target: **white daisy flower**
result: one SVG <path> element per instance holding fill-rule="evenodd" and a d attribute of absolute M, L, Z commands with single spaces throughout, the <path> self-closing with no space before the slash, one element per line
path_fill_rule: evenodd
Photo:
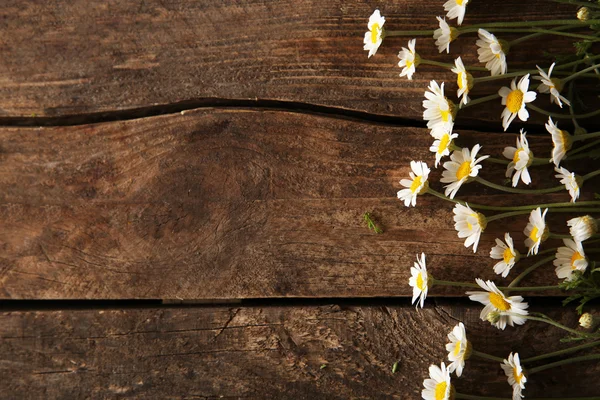
<path fill-rule="evenodd" d="M 482 233 L 485 229 L 487 225 L 487 220 L 484 215 L 473 210 L 467 205 L 456 204 L 453 209 L 455 225 L 455 229 L 458 233 L 458 238 L 466 238 L 464 245 L 467 248 L 473 245 L 473 252 L 475 253 Z"/>
<path fill-rule="evenodd" d="M 466 69 L 460 56 L 455 61 L 455 67 L 450 70 L 457 74 L 457 84 L 458 86 L 457 95 L 460 99 L 460 104 L 466 105 L 470 99 L 469 99 L 468 95 L 469 91 L 473 88 L 474 84 L 474 80 L 472 75 L 466 71 Z"/>
<path fill-rule="evenodd" d="M 416 39 L 411 39 L 408 43 L 409 48 L 402 47 L 402 49 L 398 55 L 400 59 L 398 66 L 404 69 L 400 72 L 400 77 L 407 76 L 408 80 L 412 80 L 412 77 L 415 72 L 421 61 L 420 56 L 416 53 L 415 49 Z"/>
<path fill-rule="evenodd" d="M 413 289 L 412 305 L 419 299 L 417 303 L 417 307 L 420 305 L 422 309 L 428 292 L 429 287 L 432 285 L 433 278 L 428 274 L 426 266 L 425 254 L 422 252 L 420 259 L 417 255 L 417 261 L 411 269 L 411 278 L 409 278 L 409 284 Z"/>
<path fill-rule="evenodd" d="M 453 145 L 453 141 L 458 137 L 458 133 L 452 133 L 452 127 L 449 129 L 443 129 L 445 127 L 441 127 L 442 129 L 433 129 L 430 133 L 435 139 L 435 140 L 430 148 L 431 152 L 435 153 L 435 167 L 437 168 L 443 156 L 448 156 Z"/>
<path fill-rule="evenodd" d="M 479 163 L 490 156 L 488 155 L 482 156 L 476 159 L 477 154 L 482 147 L 477 143 L 470 152 L 467 148 L 454 151 L 451 156 L 451 161 L 448 161 L 443 164 L 444 170 L 440 182 L 450 184 L 445 186 L 445 195 L 452 199 L 456 194 L 462 184 L 477 176 L 479 171 L 482 167 Z"/>
<path fill-rule="evenodd" d="M 513 393 L 512 400 L 519 400 L 524 397 L 521 393 L 525 388 L 525 384 L 527 380 L 522 367 L 520 361 L 518 353 L 510 353 L 509 358 L 504 360 L 501 366 L 504 371 L 508 381 L 509 385 L 511 385 L 513 389 Z"/>
<path fill-rule="evenodd" d="M 563 102 L 569 106 L 570 106 L 570 101 L 560 94 L 560 92 L 564 86 L 562 82 L 559 78 L 551 78 L 551 74 L 555 64 L 554 62 L 549 69 L 547 75 L 540 67 L 536 65 L 540 75 L 540 77 L 534 77 L 543 82 L 537 88 L 540 93 L 550 93 L 551 95 L 550 102 L 558 104 L 562 108 Z"/>
<path fill-rule="evenodd" d="M 452 362 L 448 366 L 448 370 L 451 372 L 456 372 L 457 377 L 460 377 L 464 368 L 466 360 L 471 356 L 472 348 L 471 343 L 467 340 L 466 331 L 463 323 L 461 322 L 454 327 L 452 331 L 448 334 L 448 338 L 451 342 L 446 344 L 446 349 L 448 352 L 448 360 Z"/>
<path fill-rule="evenodd" d="M 555 170 L 558 174 L 554 176 L 559 179 L 561 184 L 564 184 L 571 197 L 571 202 L 575 202 L 579 198 L 580 194 L 580 189 L 583 183 L 582 177 L 575 174 L 569 171 L 563 167 L 555 168 Z"/>
<path fill-rule="evenodd" d="M 516 296 L 506 297 L 496 286 L 493 282 L 489 280 L 485 282 L 477 277 L 476 281 L 479 286 L 485 290 L 485 292 L 466 292 L 470 300 L 479 302 L 485 306 L 480 314 L 481 320 L 490 320 L 489 315 L 494 312 L 494 319 L 492 324 L 503 331 L 507 325 L 511 326 L 524 324 L 526 319 L 528 304 L 523 301 L 523 296 Z"/>
<path fill-rule="evenodd" d="M 508 177 L 512 177 L 512 186 L 516 187 L 520 178 L 524 184 L 530 185 L 531 179 L 528 168 L 533 162 L 534 156 L 528 145 L 528 142 L 526 138 L 526 133 L 522 128 L 520 132 L 520 137 L 517 137 L 516 142 L 516 148 L 510 146 L 505 148 L 502 155 L 512 161 L 508 164 L 505 176 Z"/>
<path fill-rule="evenodd" d="M 417 196 L 426 192 L 429 186 L 428 181 L 428 177 L 430 170 L 424 162 L 411 161 L 410 165 L 412 170 L 413 171 L 409 173 L 410 179 L 401 179 L 400 184 L 406 188 L 398 191 L 397 195 L 400 200 L 404 201 L 405 206 L 407 207 L 416 205 Z"/>
<path fill-rule="evenodd" d="M 576 271 L 584 272 L 588 266 L 588 262 L 581 242 L 576 242 L 571 239 L 563 239 L 564 246 L 558 248 L 555 257 L 557 258 L 553 261 L 553 265 L 556 267 L 555 271 L 558 278 L 569 281 L 574 278 L 573 273 Z"/>
<path fill-rule="evenodd" d="M 433 129 L 437 126 L 441 125 L 440 128 L 447 129 L 451 129 L 453 122 L 455 108 L 454 104 L 445 97 L 444 92 L 444 83 L 440 85 L 434 80 L 432 80 L 425 94 L 426 99 L 422 102 L 425 109 L 423 113 L 423 118 L 427 121 L 427 126 L 429 129 Z"/>
<path fill-rule="evenodd" d="M 553 121 L 550 116 L 549 119 L 545 126 L 547 130 L 551 135 L 553 144 L 552 156 L 551 161 L 558 167 L 561 161 L 565 158 L 566 154 L 571 148 L 573 143 L 572 137 L 567 131 L 561 130 L 558 127 Z"/>
<path fill-rule="evenodd" d="M 528 91 L 529 87 L 529 73 L 520 79 L 517 86 L 516 77 L 511 83 L 511 88 L 503 87 L 497 92 L 502 98 L 502 105 L 506 106 L 501 115 L 503 124 L 505 132 L 517 115 L 521 121 L 527 121 L 529 114 L 526 108 L 525 104 L 536 100 L 536 93 L 533 91 Z"/>
<path fill-rule="evenodd" d="M 368 56 L 369 58 L 375 54 L 380 46 L 383 40 L 384 34 L 383 26 L 385 22 L 385 18 L 381 16 L 380 12 L 377 8 L 370 17 L 368 23 L 368 27 L 369 31 L 365 33 L 364 40 L 364 50 L 369 51 Z"/>
<path fill-rule="evenodd" d="M 598 232 L 598 221 L 592 217 L 588 215 L 585 216 L 574 218 L 567 221 L 567 224 L 570 228 L 570 233 L 574 240 L 578 242 L 582 242 L 588 239 L 594 235 Z"/>
<path fill-rule="evenodd" d="M 447 11 L 447 17 L 450 19 L 458 18 L 457 21 L 458 25 L 462 24 L 466 11 L 466 7 L 470 0 L 448 0 L 444 5 L 444 10 Z"/>
<path fill-rule="evenodd" d="M 429 368 L 429 374 L 430 378 L 424 380 L 423 384 L 424 388 L 421 394 L 423 400 L 450 400 L 454 398 L 454 388 L 451 383 L 450 372 L 442 361 L 440 368 L 436 365 L 431 365 Z"/>
<path fill-rule="evenodd" d="M 545 222 L 545 217 L 548 210 L 547 208 L 542 212 L 539 207 L 531 211 L 528 223 L 524 231 L 526 237 L 525 244 L 529 248 L 528 255 L 537 254 L 541 243 L 549 237 L 549 230 Z"/>
<path fill-rule="evenodd" d="M 490 256 L 491 258 L 501 260 L 494 265 L 494 272 L 500 275 L 504 278 L 507 276 L 512 268 L 520 258 L 520 253 L 514 247 L 513 241 L 509 233 L 505 233 L 505 243 L 499 239 L 495 239 L 496 245 L 491 249 Z"/>
<path fill-rule="evenodd" d="M 449 54 L 450 43 L 454 40 L 459 36 L 459 31 L 455 28 L 449 26 L 445 20 L 438 16 L 437 19 L 439 23 L 439 28 L 434 31 L 433 38 L 436 40 L 435 43 L 438 48 L 440 54 L 445 50 Z"/>
<path fill-rule="evenodd" d="M 506 56 L 504 48 L 506 48 L 506 44 L 502 43 L 492 34 L 483 29 L 478 29 L 479 40 L 475 43 L 478 47 L 478 58 L 481 63 L 486 63 L 486 69 L 490 70 L 492 76 L 505 74 L 507 70 Z"/>

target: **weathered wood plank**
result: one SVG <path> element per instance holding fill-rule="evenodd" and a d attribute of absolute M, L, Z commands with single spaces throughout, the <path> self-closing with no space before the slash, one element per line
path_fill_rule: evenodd
<path fill-rule="evenodd" d="M 389 38 L 375 57 L 368 60 L 362 42 L 368 18 L 375 8 L 380 8 L 388 20 L 389 29 L 433 29 L 437 27 L 436 15 L 444 15 L 442 3 L 437 0 L 409 1 L 289 1 L 160 1 L 125 2 L 114 0 L 77 0 L 66 4 L 57 1 L 7 0 L 0 5 L 0 95 L 0 116 L 58 116 L 122 110 L 189 100 L 212 98 L 239 99 L 268 99 L 303 102 L 408 118 L 421 119 L 423 93 L 430 79 L 447 80 L 449 94 L 455 91 L 453 74 L 440 72 L 438 68 L 421 66 L 413 82 L 399 77 L 397 53 L 409 38 Z M 511 21 L 517 19 L 574 18 L 575 8 L 542 0 L 508 0 L 491 7 L 481 2 L 470 3 L 466 22 Z M 516 47 L 509 56 L 509 68 L 534 67 L 535 63 L 551 64 L 544 52 L 559 54 L 572 51 L 571 42 L 554 38 L 541 46 L 533 40 Z M 451 55 L 439 55 L 431 38 L 418 40 L 418 51 L 426 58 L 450 63 L 459 53 L 467 64 L 477 63 L 474 35 L 465 35 L 454 42 Z M 498 122 L 501 108 L 499 104 L 492 107 L 481 107 L 467 115 L 480 115 Z"/>
<path fill-rule="evenodd" d="M 445 358 L 446 335 L 459 320 L 464 322 L 474 348 L 503 358 L 515 350 L 524 358 L 557 350 L 562 333 L 554 328 L 540 330 L 541 326 L 532 323 L 502 332 L 479 320 L 479 306 L 451 306 L 443 304 L 417 311 L 411 306 L 368 306 L 252 307 L 225 308 L 221 307 L 69 311 L 4 312 L 0 314 L 0 397 L 25 399 L 126 398 L 203 399 L 234 398 L 267 399 L 418 399 L 428 366 Z M 593 382 L 599 371 L 598 363 L 588 362 L 529 376 L 525 393 L 526 397 L 598 396 L 598 387 Z M 458 392 L 509 398 L 511 391 L 498 364 L 471 357 L 461 378 L 453 381 Z M 576 325 L 577 315 L 565 313 L 557 307 L 546 307 L 543 311 L 572 326 Z M 392 374 L 391 369 L 395 362 L 399 362 L 398 373 Z"/>
<path fill-rule="evenodd" d="M 507 225 L 491 223 L 483 236 L 478 254 L 464 248 L 453 227 L 451 204 L 429 196 L 420 197 L 416 208 L 406 208 L 396 197 L 400 179 L 408 176 L 410 160 L 431 160 L 431 138 L 425 129 L 390 127 L 316 116 L 281 112 L 199 110 L 195 112 L 96 125 L 49 128 L 5 128 L 0 130 L 0 248 L 0 297 L 5 298 L 201 298 L 405 296 L 411 294 L 407 282 L 416 253 L 428 253 L 431 272 L 440 279 L 495 278 L 488 254 L 495 238 L 503 235 Z M 485 204 L 501 204 L 542 201 L 542 197 L 504 196 L 473 183 L 460 190 L 470 201 Z M 499 156 L 506 145 L 514 145 L 514 135 L 461 132 L 462 145 L 483 144 L 485 153 Z M 526 216 L 514 218 L 507 226 L 521 249 Z M 367 229 L 361 215 L 370 210 L 386 232 L 378 236 Z M 552 267 L 530 279 L 529 284 L 557 282 Z M 550 165 L 533 172 L 534 181 L 550 186 Z M 504 180 L 501 167 L 493 173 L 484 167 L 482 175 L 496 181 Z M 548 144 L 548 137 L 530 138 L 535 153 Z M 560 215 L 551 229 L 557 233 L 566 232 L 565 215 Z M 567 191 L 543 197 L 545 201 L 568 201 Z M 433 294 L 456 294 L 462 292 L 435 288 Z M 439 187 L 439 169 L 432 175 L 432 187 Z"/>

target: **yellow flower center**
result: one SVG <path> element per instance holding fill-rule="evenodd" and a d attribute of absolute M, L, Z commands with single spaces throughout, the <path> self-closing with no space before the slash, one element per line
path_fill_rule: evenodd
<path fill-rule="evenodd" d="M 435 400 L 444 400 L 446 396 L 447 384 L 445 381 L 437 384 L 435 388 Z"/>
<path fill-rule="evenodd" d="M 513 113 L 518 113 L 518 112 L 521 108 L 523 100 L 524 95 L 522 91 L 517 89 L 518 90 L 514 90 L 509 93 L 506 99 L 506 106 L 512 114 Z"/>
<path fill-rule="evenodd" d="M 570 150 L 572 146 L 572 141 L 570 136 L 569 133 L 563 130 L 560 130 L 560 138 L 562 145 L 565 150 L 566 151 Z"/>
<path fill-rule="evenodd" d="M 458 180 L 462 180 L 464 178 L 470 175 L 471 171 L 471 165 L 470 161 L 466 161 L 461 164 L 456 173 L 456 176 Z"/>
<path fill-rule="evenodd" d="M 518 374 L 517 368 L 513 368 L 513 376 L 517 384 L 521 384 L 520 383 L 523 377 L 523 374 Z"/>
<path fill-rule="evenodd" d="M 448 122 L 450 115 L 450 111 L 448 110 L 440 110 L 442 119 L 444 122 Z"/>
<path fill-rule="evenodd" d="M 576 269 L 575 265 L 574 265 L 576 261 L 584 259 L 584 258 L 578 251 L 574 252 L 571 258 L 571 266 L 572 270 L 574 270 Z"/>
<path fill-rule="evenodd" d="M 458 75 L 457 79 L 457 83 L 459 88 L 462 89 L 464 88 L 463 79 L 463 72 L 459 72 Z"/>
<path fill-rule="evenodd" d="M 381 29 L 379 24 L 377 23 L 376 23 L 372 25 L 371 34 L 371 40 L 373 44 L 376 44 L 378 40 L 379 36 L 379 33 Z"/>
<path fill-rule="evenodd" d="M 539 234 L 539 230 L 535 225 L 532 229 L 532 230 L 529 235 L 529 237 L 532 241 L 537 242 L 540 238 Z"/>
<path fill-rule="evenodd" d="M 413 181 L 410 187 L 410 191 L 413 193 L 420 187 L 421 183 L 421 176 L 416 176 Z"/>
<path fill-rule="evenodd" d="M 407 68 L 411 68 L 412 64 L 413 66 L 413 62 L 411 62 L 411 61 L 407 59 L 406 62 L 406 66 Z"/>
<path fill-rule="evenodd" d="M 506 264 L 510 263 L 513 257 L 513 254 L 510 248 L 506 248 L 503 253 L 503 260 Z"/>
<path fill-rule="evenodd" d="M 417 287 L 419 290 L 424 291 L 425 289 L 424 282 L 423 278 L 422 273 L 419 273 L 417 277 L 416 282 Z"/>
<path fill-rule="evenodd" d="M 522 150 L 522 148 L 520 148 L 516 150 L 513 158 L 513 163 L 515 163 L 516 164 L 519 160 L 519 154 Z"/>
<path fill-rule="evenodd" d="M 464 0 L 456 0 L 456 4 L 460 6 L 462 6 Z"/>
<path fill-rule="evenodd" d="M 489 299 L 491 304 L 497 309 L 501 311 L 507 311 L 511 309 L 510 303 L 507 302 L 502 295 L 492 292 L 489 295 Z"/>
<path fill-rule="evenodd" d="M 459 353 L 461 348 L 461 341 L 457 341 L 455 345 L 455 348 L 453 352 L 454 356 L 458 356 Z"/>
<path fill-rule="evenodd" d="M 450 135 L 448 134 L 444 134 L 440 140 L 437 153 L 440 154 L 441 154 L 447 149 L 450 142 Z"/>

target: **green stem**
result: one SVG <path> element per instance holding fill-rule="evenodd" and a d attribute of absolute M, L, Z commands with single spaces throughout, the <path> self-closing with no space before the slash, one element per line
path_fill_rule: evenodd
<path fill-rule="evenodd" d="M 574 5 L 585 6 L 589 8 L 600 8 L 599 6 L 593 3 L 589 2 L 580 1 L 574 0 L 550 0 L 556 3 L 569 4 Z"/>
<path fill-rule="evenodd" d="M 581 59 L 568 63 L 556 66 L 553 71 L 555 71 L 569 68 L 580 64 L 589 62 L 590 61 L 595 61 L 596 59 L 600 59 L 600 55 L 596 55 L 590 57 L 586 59 Z"/>
<path fill-rule="evenodd" d="M 592 132 L 594 133 L 590 133 L 573 136 L 572 140 L 575 141 L 585 140 L 593 138 L 600 137 L 600 132 Z M 600 109 L 596 111 L 600 112 Z"/>
<path fill-rule="evenodd" d="M 504 398 L 495 397 L 479 396 L 473 395 L 469 395 L 456 392 L 455 395 L 455 399 L 476 400 L 512 400 L 512 398 L 502 397 Z M 596 396 L 597 397 L 583 397 L 575 398 L 571 397 L 567 398 L 528 398 L 528 400 L 600 400 L 600 397 Z"/>
<path fill-rule="evenodd" d="M 569 328 L 549 318 L 543 318 L 535 317 L 530 315 L 526 315 L 524 316 L 519 314 L 517 315 L 526 319 L 535 321 L 544 322 L 551 325 L 564 330 L 570 333 L 574 334 L 578 336 L 582 336 L 582 332 Z"/>
<path fill-rule="evenodd" d="M 433 281 L 433 285 L 439 285 L 446 286 L 459 287 L 474 288 L 483 290 L 480 286 L 475 283 L 464 282 L 450 281 L 439 280 L 434 278 Z M 545 286 L 523 287 L 519 287 L 511 288 L 502 286 L 501 288 L 499 285 L 498 289 L 503 290 L 524 291 L 538 291 L 555 290 L 561 288 L 555 284 L 554 286 Z"/>
<path fill-rule="evenodd" d="M 593 360 L 600 359 L 600 354 L 593 354 L 591 355 L 583 356 L 570 358 L 562 360 L 552 363 L 536 367 L 528 370 L 529 375 L 546 370 L 547 369 L 553 368 L 573 363 Z"/>
<path fill-rule="evenodd" d="M 394 30 L 385 30 L 384 37 L 405 36 L 432 36 L 434 32 L 434 30 L 410 30 L 406 31 Z"/>
<path fill-rule="evenodd" d="M 572 37 L 591 41 L 596 42 L 600 40 L 596 37 L 588 35 L 571 33 L 545 29 L 535 28 L 530 29 L 518 29 L 514 30 L 502 29 L 494 29 L 493 32 L 510 32 L 519 33 L 536 32 L 534 33 L 514 40 L 508 43 L 511 48 L 515 45 L 530 39 L 545 35 L 551 35 Z"/>
<path fill-rule="evenodd" d="M 481 358 L 493 361 L 502 363 L 505 360 L 502 358 L 498 357 L 474 350 L 473 349 L 471 355 Z"/>
<path fill-rule="evenodd" d="M 534 264 L 525 270 L 511 281 L 508 286 L 509 289 L 515 287 L 524 278 L 530 273 L 532 272 L 539 267 L 545 264 L 554 260 L 555 256 L 553 254 L 553 256 L 543 259 Z"/>
<path fill-rule="evenodd" d="M 588 118 L 600 114 L 600 109 L 589 113 L 576 115 L 556 114 L 558 113 L 549 112 L 542 109 L 529 103 L 527 107 L 531 108 L 533 110 L 543 115 L 550 116 L 557 119 L 570 119 L 573 117 L 580 119 Z"/>
<path fill-rule="evenodd" d="M 587 174 L 582 177 L 583 181 L 585 181 L 594 177 L 598 175 L 600 175 L 600 170 L 596 170 L 598 171 L 594 171 Z"/>
<path fill-rule="evenodd" d="M 475 105 L 479 104 L 500 98 L 500 97 L 501 96 L 496 93 L 488 96 L 475 99 L 470 101 L 465 105 L 462 106 L 462 108 L 466 108 Z"/>
<path fill-rule="evenodd" d="M 485 23 L 472 25 L 468 27 L 469 29 L 476 28 L 500 28 L 523 27 L 533 27 L 546 26 L 561 25 L 563 26 L 568 25 L 589 26 L 594 25 L 600 23 L 600 20 L 594 20 L 580 21 L 576 19 L 574 20 L 551 20 L 529 21 L 501 22 Z"/>
<path fill-rule="evenodd" d="M 492 157 L 488 157 L 488 158 L 483 161 L 485 161 L 497 164 L 508 165 L 511 161 L 509 160 L 496 158 Z M 532 164 L 533 165 L 544 165 L 548 164 L 550 160 L 549 159 L 539 158 L 534 158 Z"/>
<path fill-rule="evenodd" d="M 600 340 L 585 344 L 549 353 L 533 357 L 521 360 L 522 364 L 526 364 L 538 361 L 543 359 L 556 357 L 562 355 L 570 353 L 600 345 Z"/>
<path fill-rule="evenodd" d="M 594 65 L 579 71 L 561 80 L 563 84 L 579 76 L 588 72 L 597 69 L 599 66 L 600 68 L 600 64 L 594 64 Z"/>
<path fill-rule="evenodd" d="M 491 222 L 492 221 L 519 215 L 527 214 L 531 211 L 527 210 L 524 210 L 520 211 L 514 211 L 498 214 L 492 216 L 486 217 L 487 222 Z"/>
<path fill-rule="evenodd" d="M 600 144 L 600 140 L 599 140 L 592 142 L 580 147 L 576 149 L 571 151 L 572 152 L 567 153 L 567 156 L 572 158 L 568 158 L 571 160 L 576 159 L 573 157 L 571 157 L 571 156 L 581 152 L 581 151 L 586 150 Z"/>
<path fill-rule="evenodd" d="M 453 64 L 441 62 L 425 59 L 421 59 L 420 63 L 428 65 L 439 66 L 444 68 L 451 69 L 455 67 L 455 65 Z M 470 66 L 465 66 L 466 69 L 470 71 L 480 71 L 485 72 L 489 71 L 484 67 Z"/>
<path fill-rule="evenodd" d="M 565 189 L 563 185 L 555 187 L 543 189 L 520 189 L 499 185 L 492 182 L 488 181 L 478 175 L 474 180 L 486 186 L 502 191 L 510 193 L 519 194 L 544 194 L 558 192 Z"/>
<path fill-rule="evenodd" d="M 562 234 L 558 234 L 550 233 L 549 236 L 549 238 L 556 239 L 567 239 L 571 238 L 571 235 Z"/>

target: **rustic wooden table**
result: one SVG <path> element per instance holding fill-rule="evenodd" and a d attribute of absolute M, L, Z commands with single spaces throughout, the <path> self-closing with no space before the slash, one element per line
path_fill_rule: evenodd
<path fill-rule="evenodd" d="M 454 81 L 450 74 L 424 66 L 412 82 L 398 76 L 397 53 L 407 38 L 392 38 L 369 60 L 361 45 L 369 14 L 379 7 L 398 29 L 432 28 L 443 11 L 441 0 L 360 1 L 356 0 L 303 1 L 77 0 L 69 1 L 4 0 L 0 6 L 0 381 L 1 399 L 165 398 L 206 399 L 419 399 L 428 366 L 445 358 L 446 335 L 459 320 L 464 322 L 475 346 L 502 357 L 517 349 L 525 357 L 554 349 L 561 332 L 532 323 L 502 332 L 479 320 L 480 305 L 456 298 L 462 290 L 436 288 L 421 311 L 410 305 L 409 270 L 418 251 L 428 252 L 431 272 L 452 279 L 495 278 L 487 250 L 504 227 L 484 233 L 478 254 L 464 248 L 453 227 L 451 207 L 432 197 L 422 197 L 418 208 L 405 208 L 395 195 L 401 178 L 407 176 L 410 159 L 429 159 L 430 136 L 421 119 L 423 93 L 430 79 Z M 590 363 L 580 367 L 547 371 L 528 384 L 527 397 L 598 396 L 598 365 Z M 541 0 L 473 1 L 468 17 L 480 21 L 572 17 L 572 8 Z M 465 115 L 460 134 L 468 144 L 485 140 L 487 153 L 500 154 L 503 147 L 514 142 L 514 133 L 500 133 L 499 104 Z M 509 397 L 510 390 L 500 366 L 472 359 L 463 377 L 454 383 L 460 392 Z M 531 65 L 531 59 L 547 60 L 543 52 L 564 49 L 565 41 L 549 41 L 546 48 L 524 46 L 511 59 L 511 66 Z M 575 326 L 577 314 L 561 310 L 559 298 L 531 298 L 532 308 Z M 508 197 L 473 185 L 464 191 L 474 201 L 502 205 Z M 378 236 L 366 228 L 361 215 L 370 210 L 386 232 Z M 471 39 L 455 44 L 467 64 L 477 62 Z M 540 147 L 549 144 L 538 118 L 528 124 Z M 529 279 L 530 285 L 556 283 L 552 269 Z M 421 50 L 433 60 L 452 61 L 452 55 L 440 55 L 431 43 Z M 550 196 L 564 202 L 564 192 Z"/>

